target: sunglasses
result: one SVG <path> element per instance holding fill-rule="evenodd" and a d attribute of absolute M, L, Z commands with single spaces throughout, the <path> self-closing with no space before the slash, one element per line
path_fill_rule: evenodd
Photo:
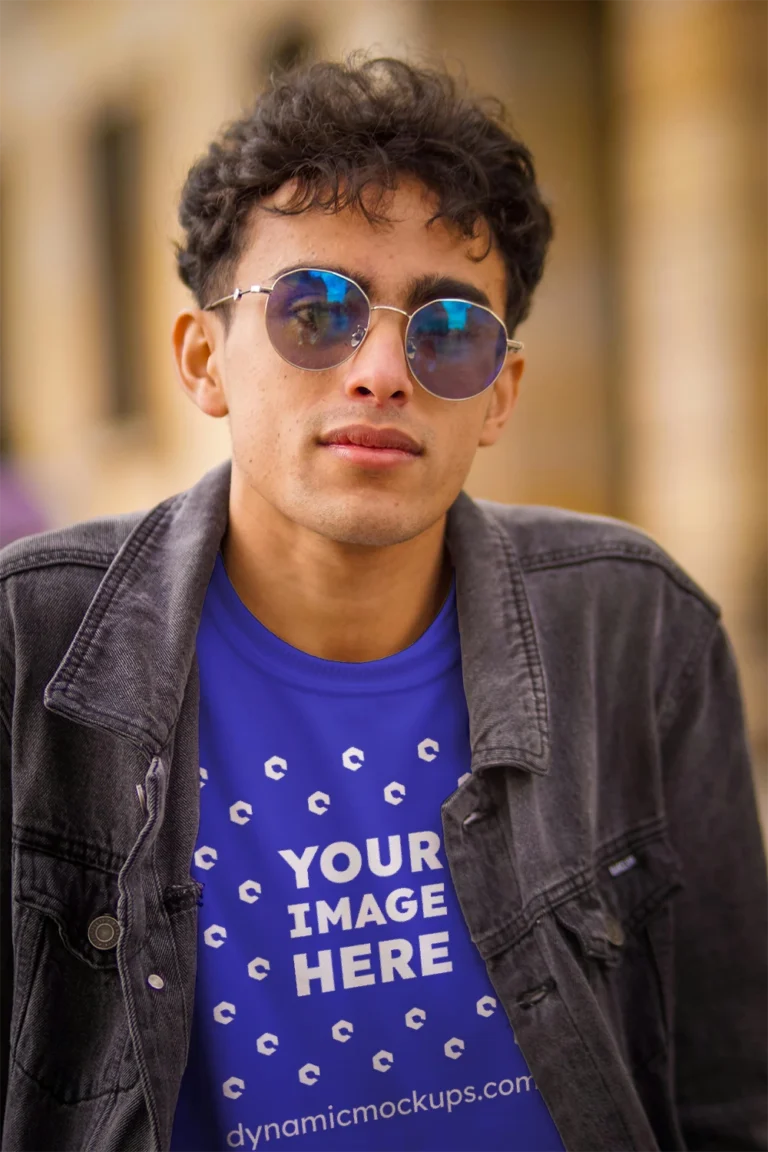
<path fill-rule="evenodd" d="M 460 299 L 441 299 L 428 302 L 411 313 L 389 305 L 372 305 L 362 287 L 344 275 L 320 269 L 300 268 L 279 275 L 270 288 L 257 285 L 236 291 L 205 306 L 210 311 L 230 300 L 237 301 L 249 293 L 267 294 L 265 321 L 268 338 L 279 355 L 292 366 L 309 371 L 322 371 L 343 365 L 360 347 L 369 331 L 373 311 L 390 310 L 407 318 L 404 341 L 407 364 L 413 377 L 428 393 L 446 400 L 464 401 L 487 390 L 499 376 L 508 352 L 521 352 L 523 343 L 510 339 L 503 321 L 487 307 Z"/>

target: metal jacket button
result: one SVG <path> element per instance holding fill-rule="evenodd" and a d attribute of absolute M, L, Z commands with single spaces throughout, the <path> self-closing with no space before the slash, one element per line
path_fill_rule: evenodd
<path fill-rule="evenodd" d="M 93 919 L 88 928 L 88 939 L 93 946 L 100 950 L 108 950 L 115 947 L 118 941 L 120 930 L 118 922 L 115 918 L 109 915 L 103 915 Z"/>

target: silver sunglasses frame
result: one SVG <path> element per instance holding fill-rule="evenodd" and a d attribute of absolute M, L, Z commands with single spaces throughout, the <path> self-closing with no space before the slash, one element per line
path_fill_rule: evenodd
<path fill-rule="evenodd" d="M 459 403 L 481 395 L 493 385 L 500 375 L 506 360 L 506 355 L 493 379 L 479 392 L 467 397 L 446 397 L 432 391 L 418 379 L 411 365 L 407 350 L 408 331 L 412 320 L 425 308 L 442 301 L 464 303 L 483 310 L 493 316 L 502 327 L 506 338 L 506 352 L 520 352 L 525 347 L 523 343 L 509 338 L 505 323 L 493 310 L 473 301 L 467 301 L 460 298 L 444 298 L 428 301 L 411 313 L 391 305 L 373 305 L 364 289 L 354 280 L 340 273 L 323 268 L 301 267 L 284 272 L 276 278 L 272 286 L 254 285 L 244 289 L 236 288 L 233 293 L 218 299 L 204 306 L 203 310 L 210 311 L 229 301 L 237 302 L 248 294 L 270 295 L 277 284 L 286 277 L 301 272 L 318 272 L 336 276 L 357 288 L 367 303 L 370 314 L 379 310 L 393 311 L 408 320 L 403 338 L 405 357 L 409 372 L 418 385 L 431 395 L 442 400 Z M 364 335 L 359 344 L 333 368 L 338 367 L 350 360 L 364 344 L 371 327 L 370 315 Z M 328 371 L 332 368 L 309 368 L 293 364 L 273 345 L 278 355 L 287 363 L 304 371 L 315 372 Z"/>

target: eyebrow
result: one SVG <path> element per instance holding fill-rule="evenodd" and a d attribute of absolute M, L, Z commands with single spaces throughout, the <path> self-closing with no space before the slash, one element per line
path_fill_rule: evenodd
<path fill-rule="evenodd" d="M 433 273 L 411 278 L 407 284 L 406 310 L 413 310 L 434 299 L 460 299 L 479 304 L 492 310 L 491 302 L 485 292 L 472 283 L 453 277 Z"/>
<path fill-rule="evenodd" d="M 472 283 L 457 278 L 435 273 L 429 273 L 418 276 L 410 277 L 406 283 L 404 309 L 410 312 L 433 300 L 442 299 L 459 299 L 477 303 L 493 311 L 491 301 L 485 292 Z M 279 269 L 272 274 L 272 281 L 287 273 L 305 268 L 316 268 L 341 275 L 356 282 L 374 303 L 375 289 L 372 279 L 360 270 L 330 263 L 319 266 L 302 263 L 296 263 Z"/>

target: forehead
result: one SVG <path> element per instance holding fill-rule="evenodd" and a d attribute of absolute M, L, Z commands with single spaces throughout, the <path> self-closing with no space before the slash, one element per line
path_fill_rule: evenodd
<path fill-rule="evenodd" d="M 503 260 L 495 245 L 489 245 L 489 229 L 482 223 L 475 238 L 467 239 L 451 224 L 441 219 L 428 224 L 437 207 L 435 197 L 416 180 L 404 180 L 377 206 L 387 219 L 372 224 L 357 206 L 334 211 L 312 208 L 295 215 L 283 216 L 256 207 L 249 221 L 244 249 L 237 270 L 237 284 L 267 282 L 284 268 L 297 265 L 343 267 L 357 271 L 369 284 L 372 299 L 399 304 L 408 284 L 426 276 L 456 280 L 473 286 L 487 297 L 493 309 L 503 314 L 506 298 L 506 278 Z M 289 185 L 265 202 L 265 207 L 285 205 L 293 188 Z"/>

